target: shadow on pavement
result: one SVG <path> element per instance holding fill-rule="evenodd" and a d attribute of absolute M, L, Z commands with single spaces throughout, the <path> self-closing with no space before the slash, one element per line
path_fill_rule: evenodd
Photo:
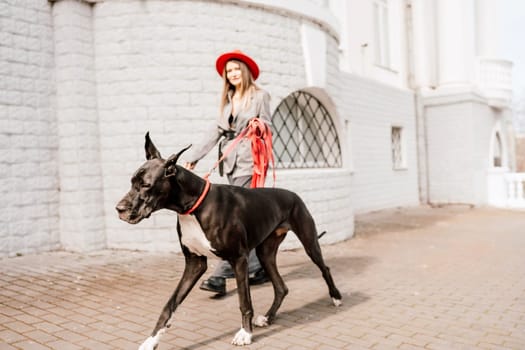
<path fill-rule="evenodd" d="M 370 296 L 358 291 L 350 294 L 343 294 L 343 304 L 337 308 L 332 305 L 329 297 L 324 296 L 295 309 L 278 312 L 275 322 L 268 327 L 262 328 L 254 327 L 254 331 L 253 342 L 257 342 L 276 333 L 284 331 L 290 328 L 289 324 L 298 325 L 304 325 L 309 323 L 322 321 L 323 319 L 332 315 L 336 312 L 344 312 L 370 299 Z M 210 344 L 229 336 L 233 337 L 237 329 L 228 329 L 223 333 L 211 338 L 199 342 L 187 347 L 181 348 L 187 350 L 204 349 L 208 349 Z M 173 346 L 172 350 L 176 349 Z"/>
<path fill-rule="evenodd" d="M 362 273 L 370 265 L 374 262 L 375 258 L 367 256 L 359 256 L 355 257 L 334 257 L 325 259 L 326 264 L 330 267 L 335 281 L 343 295 L 343 304 L 336 309 L 332 304 L 328 293 L 324 296 L 291 310 L 279 311 L 275 321 L 270 327 L 264 329 L 260 328 L 254 327 L 254 337 L 253 341 L 257 342 L 276 333 L 283 331 L 295 325 L 304 325 L 309 323 L 322 321 L 323 319 L 332 315 L 336 312 L 343 312 L 369 300 L 370 296 L 359 291 L 350 293 L 345 293 L 343 287 L 346 283 L 338 283 L 338 279 L 343 278 L 347 279 Z M 307 260 L 279 267 L 286 284 L 293 280 L 310 279 L 314 276 L 319 282 L 324 284 L 321 274 L 317 266 L 305 256 Z M 214 337 L 201 341 L 183 349 L 189 350 L 209 348 L 209 344 L 234 335 L 236 331 L 230 329 Z M 237 295 L 237 289 L 235 288 L 228 291 L 226 295 L 221 297 L 210 297 L 219 299 L 226 298 Z M 252 286 L 252 290 L 260 288 L 271 288 L 271 283 L 265 283 L 264 285 Z"/>
<path fill-rule="evenodd" d="M 360 274 L 367 269 L 367 267 L 373 263 L 377 259 L 367 256 L 342 256 L 340 257 L 333 257 L 325 258 L 325 263 L 330 269 L 337 284 L 337 271 L 342 270 L 347 278 Z M 286 281 L 284 282 L 307 277 L 310 278 L 317 275 L 321 278 L 321 272 L 315 264 L 306 257 L 306 261 L 296 264 L 287 266 L 286 269 L 296 267 L 292 270 L 282 273 L 282 277 Z M 280 268 L 280 270 L 284 270 L 284 268 Z"/>

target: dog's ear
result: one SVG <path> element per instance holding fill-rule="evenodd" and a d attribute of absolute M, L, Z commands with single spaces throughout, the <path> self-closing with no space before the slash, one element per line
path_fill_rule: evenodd
<path fill-rule="evenodd" d="M 148 131 L 145 136 L 145 149 L 146 159 L 148 160 L 157 158 L 161 159 L 161 155 L 151 140 L 149 136 L 149 131 Z"/>
<path fill-rule="evenodd" d="M 188 150 L 192 145 L 190 144 L 177 153 L 169 157 L 164 166 L 165 168 L 165 176 L 167 177 L 174 176 L 176 173 L 176 164 L 181 154 Z"/>

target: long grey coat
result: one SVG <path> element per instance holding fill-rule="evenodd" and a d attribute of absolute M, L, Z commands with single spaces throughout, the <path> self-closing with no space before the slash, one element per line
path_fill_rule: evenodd
<path fill-rule="evenodd" d="M 219 141 L 223 135 L 223 131 L 233 131 L 236 137 L 246 126 L 251 118 L 258 117 L 271 124 L 270 105 L 269 106 L 270 96 L 264 89 L 258 89 L 251 97 L 251 101 L 248 108 L 239 111 L 233 117 L 233 121 L 230 125 L 229 120 L 232 110 L 232 97 L 230 93 L 228 96 L 229 101 L 225 106 L 222 113 L 202 141 L 195 147 L 193 151 L 188 157 L 187 161 L 192 163 L 197 161 L 204 157 Z M 249 139 L 242 139 L 229 155 L 225 159 L 223 163 L 224 173 L 232 176 L 233 178 L 243 176 L 252 175 L 253 169 L 253 160 L 251 152 L 251 144 Z M 223 152 L 231 141 L 225 138 L 221 142 L 221 147 Z"/>

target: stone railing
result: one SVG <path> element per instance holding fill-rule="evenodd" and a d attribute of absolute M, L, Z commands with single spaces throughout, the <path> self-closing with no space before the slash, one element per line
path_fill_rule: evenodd
<path fill-rule="evenodd" d="M 504 175 L 505 182 L 507 186 L 507 206 L 512 207 L 525 208 L 525 173 L 509 173 Z"/>
<path fill-rule="evenodd" d="M 480 89 L 483 94 L 487 99 L 489 105 L 498 108 L 503 108 L 510 105 L 512 94 L 512 69 L 513 63 L 507 60 L 484 57 L 479 57 L 478 59 L 477 82 Z"/>
<path fill-rule="evenodd" d="M 488 174 L 487 200 L 487 204 L 498 207 L 507 208 L 525 209 L 525 173 L 511 173 L 503 168 L 496 168 L 490 170 Z"/>

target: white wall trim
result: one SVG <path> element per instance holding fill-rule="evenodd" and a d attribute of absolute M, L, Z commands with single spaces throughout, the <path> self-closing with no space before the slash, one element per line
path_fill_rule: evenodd
<path fill-rule="evenodd" d="M 320 6 L 313 3 L 302 0 L 289 0 L 285 1 L 279 0 L 220 0 L 223 2 L 230 3 L 245 4 L 254 6 L 277 12 L 286 16 L 294 16 L 309 20 L 319 25 L 326 30 L 339 41 L 341 34 L 341 26 L 338 20 L 331 11 L 329 7 Z"/>
<path fill-rule="evenodd" d="M 282 14 L 286 16 L 293 16 L 309 20 L 319 25 L 324 29 L 328 31 L 330 35 L 334 36 L 337 41 L 339 41 L 341 34 L 341 25 L 336 17 L 331 11 L 329 7 L 320 6 L 313 3 L 307 2 L 300 0 L 289 0 L 285 1 L 279 0 L 216 0 L 215 2 L 230 3 L 240 5 L 247 5 L 253 7 L 257 7 Z M 106 2 L 110 0 L 79 0 L 79 1 L 91 4 Z M 47 0 L 52 3 L 62 1 L 60 0 Z"/>
<path fill-rule="evenodd" d="M 455 104 L 469 102 L 476 102 L 486 104 L 486 99 L 482 96 L 480 92 L 473 90 L 469 88 L 459 88 L 455 90 L 446 91 L 442 90 L 435 90 L 421 91 L 421 96 L 422 96 L 425 107 L 436 106 L 451 104 Z"/>
<path fill-rule="evenodd" d="M 305 23 L 301 24 L 301 36 L 304 60 L 305 64 L 305 71 L 307 83 L 307 86 L 315 86 L 325 88 L 326 86 L 326 72 L 327 68 L 326 59 L 326 40 L 325 33 L 317 28 Z"/>

